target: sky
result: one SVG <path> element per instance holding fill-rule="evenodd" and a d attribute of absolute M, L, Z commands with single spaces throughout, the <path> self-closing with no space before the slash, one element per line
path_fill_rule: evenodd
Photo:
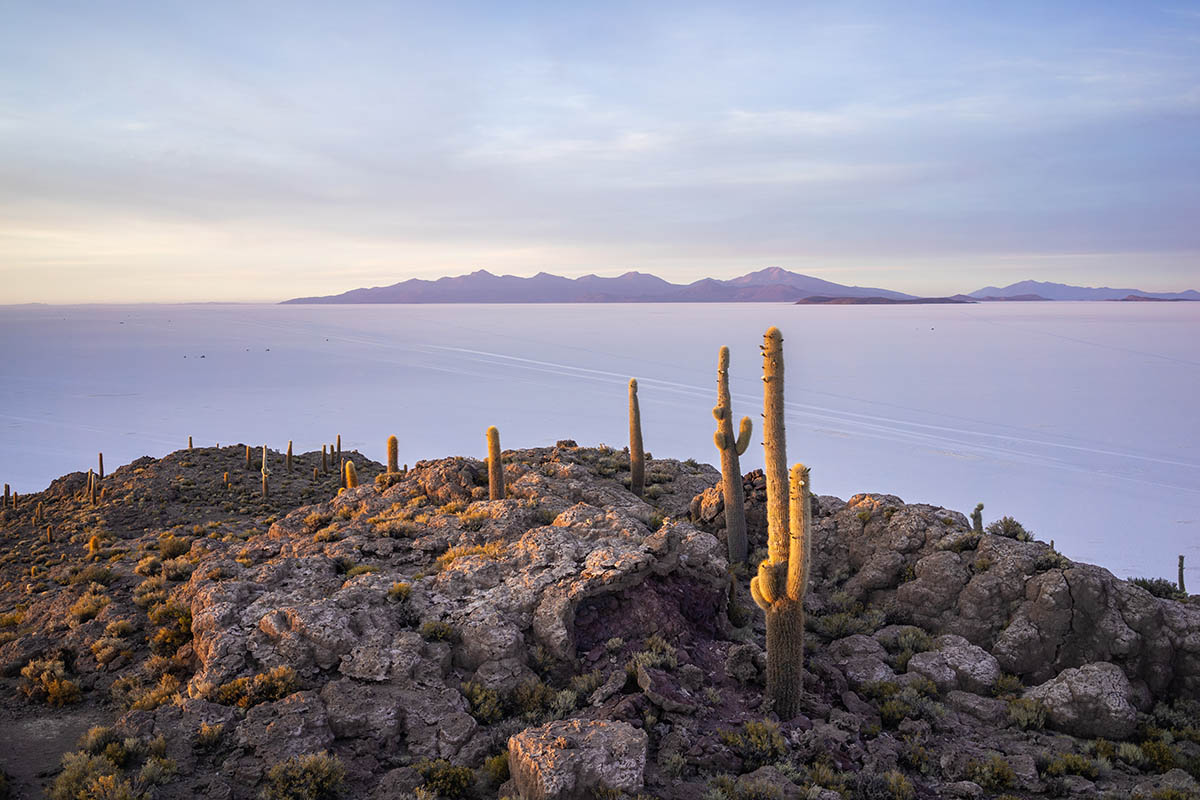
<path fill-rule="evenodd" d="M 1200 2 L 799 2 L 777 3 L 346 2 L 0 1 L 0 303 L 271 301 L 485 269 L 510 274 L 614 275 L 637 268 L 679 283 L 779 266 L 838 282 L 944 295 L 1031 279 L 1171 291 L 1200 286 Z"/>

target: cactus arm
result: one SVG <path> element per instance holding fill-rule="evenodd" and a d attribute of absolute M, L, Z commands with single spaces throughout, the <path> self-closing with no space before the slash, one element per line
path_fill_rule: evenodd
<path fill-rule="evenodd" d="M 725 433 L 721 430 L 714 431 L 714 443 L 719 451 L 723 451 L 727 449 L 728 443 Z"/>
<path fill-rule="evenodd" d="M 753 423 L 749 417 L 743 417 L 740 423 L 739 433 L 735 444 L 737 455 L 743 455 L 748 447 L 752 434 Z"/>
<path fill-rule="evenodd" d="M 751 578 L 750 587 L 750 591 L 753 599 L 758 606 L 765 611 L 769 610 L 771 605 L 762 594 L 758 582 L 758 576 Z"/>
<path fill-rule="evenodd" d="M 787 581 L 787 596 L 794 601 L 803 601 L 807 582 L 810 546 L 811 504 L 810 494 L 809 469 L 802 464 L 794 464 L 791 473 L 790 524 L 790 534 Z"/>

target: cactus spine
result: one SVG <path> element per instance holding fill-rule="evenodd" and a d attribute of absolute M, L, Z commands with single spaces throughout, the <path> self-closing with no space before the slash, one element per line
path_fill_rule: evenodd
<path fill-rule="evenodd" d="M 1178 556 L 1178 587 L 1180 592 L 1186 594 L 1184 575 L 1184 564 L 1185 558 L 1182 554 Z"/>
<path fill-rule="evenodd" d="M 268 478 L 270 474 L 268 466 L 268 460 L 267 447 L 265 444 L 262 449 L 261 482 L 262 480 L 262 493 L 264 498 L 269 497 Z"/>
<path fill-rule="evenodd" d="M 399 472 L 398 453 L 398 438 L 394 435 L 390 435 L 387 440 L 387 473 L 392 474 Z"/>
<path fill-rule="evenodd" d="M 744 498 L 739 458 L 747 449 L 752 434 L 752 423 L 749 417 L 742 417 L 738 436 L 734 439 L 728 376 L 729 354 L 728 347 L 722 346 L 719 351 L 718 368 L 718 402 L 712 412 L 719 425 L 713 440 L 721 454 L 722 488 L 725 512 L 728 556 L 730 563 L 746 562 L 748 549 L 744 509 Z"/>
<path fill-rule="evenodd" d="M 639 497 L 644 496 L 645 468 L 645 460 L 641 427 L 640 410 L 637 394 L 637 379 L 631 379 L 629 383 L 629 415 L 630 489 L 632 493 Z"/>
<path fill-rule="evenodd" d="M 293 444 L 292 440 L 289 440 L 286 455 L 286 470 L 291 474 L 293 467 Z"/>
<path fill-rule="evenodd" d="M 502 500 L 505 496 L 504 476 L 498 429 L 494 426 L 490 426 L 486 432 L 488 454 L 489 500 Z"/>
<path fill-rule="evenodd" d="M 971 515 L 973 530 L 974 532 L 980 534 L 984 532 L 982 520 L 982 512 L 984 508 L 984 503 L 978 503 Z"/>
<path fill-rule="evenodd" d="M 354 465 L 351 460 L 344 461 L 344 478 L 345 488 L 350 489 L 357 488 L 358 484 L 358 479 Z"/>
<path fill-rule="evenodd" d="M 803 599 L 807 586 L 810 556 L 811 500 L 808 467 L 797 463 L 791 470 L 790 495 L 790 535 L 784 531 L 785 542 L 778 542 L 778 531 L 771 530 L 769 543 L 772 553 L 786 547 L 782 561 L 773 556 L 760 564 L 758 574 L 751 582 L 751 594 L 766 616 L 767 638 L 767 694 L 773 703 L 773 709 L 781 720 L 790 720 L 798 713 L 803 681 L 802 673 L 805 617 Z"/>
<path fill-rule="evenodd" d="M 98 455 L 98 474 L 100 479 L 104 479 L 104 469 L 103 454 L 101 451 Z"/>

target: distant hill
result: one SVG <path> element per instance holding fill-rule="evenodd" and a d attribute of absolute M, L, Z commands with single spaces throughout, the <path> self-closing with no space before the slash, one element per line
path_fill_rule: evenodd
<path fill-rule="evenodd" d="M 978 299 L 1013 299 L 1019 295 L 1036 295 L 1043 299 L 1052 300 L 1123 300 L 1133 296 L 1149 299 L 1178 300 L 1200 300 L 1200 292 L 1193 290 L 1171 293 L 1157 293 L 1125 288 L 1093 287 L 1083 287 L 1057 283 L 1026 280 L 1001 288 L 989 286 L 970 293 L 971 297 Z"/>
<path fill-rule="evenodd" d="M 901 299 L 874 296 L 866 297 L 834 297 L 815 295 L 796 301 L 796 304 L 809 305 L 902 305 L 925 304 L 968 304 L 978 302 L 977 300 L 960 295 L 948 297 L 909 298 Z"/>
<path fill-rule="evenodd" d="M 653 275 L 633 271 L 611 278 L 588 275 L 573 279 L 542 272 L 530 277 L 498 276 L 482 270 L 463 275 L 432 280 L 411 279 L 388 286 L 356 289 L 337 295 L 297 298 L 285 301 L 290 304 L 419 303 L 559 303 L 582 302 L 791 302 L 815 295 L 846 297 L 876 297 L 903 300 L 914 296 L 885 289 L 842 285 L 775 267 L 771 267 L 728 280 L 706 278 L 687 284 L 673 284 Z"/>

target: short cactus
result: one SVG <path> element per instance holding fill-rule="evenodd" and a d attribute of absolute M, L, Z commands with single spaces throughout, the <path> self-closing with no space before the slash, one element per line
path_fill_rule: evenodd
<path fill-rule="evenodd" d="M 494 426 L 490 426 L 486 432 L 488 456 L 489 500 L 502 500 L 505 496 L 504 476 L 498 429 Z"/>
<path fill-rule="evenodd" d="M 387 473 L 392 474 L 399 472 L 398 453 L 398 438 L 394 435 L 390 435 L 387 440 Z"/>
<path fill-rule="evenodd" d="M 630 441 L 629 445 L 630 463 L 630 491 L 638 497 L 644 496 L 645 480 L 645 458 L 641 428 L 640 411 L 637 393 L 638 386 L 636 379 L 630 379 L 629 384 L 629 433 Z"/>
<path fill-rule="evenodd" d="M 982 534 L 984 533 L 982 518 L 982 512 L 984 508 L 984 503 L 978 503 L 971 515 L 973 530 L 975 533 Z"/>
<path fill-rule="evenodd" d="M 351 460 L 346 460 L 344 464 L 344 478 L 345 488 L 352 489 L 358 487 L 358 479 L 354 465 Z"/>
<path fill-rule="evenodd" d="M 752 432 L 752 423 L 749 417 L 742 417 L 738 436 L 734 439 L 728 377 L 729 349 L 723 346 L 719 349 L 718 370 L 718 402 L 712 412 L 719 425 L 714 435 L 714 441 L 721 455 L 722 486 L 725 514 L 728 558 L 731 563 L 746 562 L 748 550 L 744 506 L 744 496 L 740 469 L 739 456 L 746 452 Z"/>
<path fill-rule="evenodd" d="M 227 470 L 223 474 L 223 484 L 226 489 L 230 488 L 229 487 L 229 474 Z"/>
<path fill-rule="evenodd" d="M 269 498 L 269 493 L 268 478 L 270 473 L 268 466 L 268 457 L 266 444 L 262 449 L 261 482 L 262 480 L 262 493 L 264 498 Z"/>

